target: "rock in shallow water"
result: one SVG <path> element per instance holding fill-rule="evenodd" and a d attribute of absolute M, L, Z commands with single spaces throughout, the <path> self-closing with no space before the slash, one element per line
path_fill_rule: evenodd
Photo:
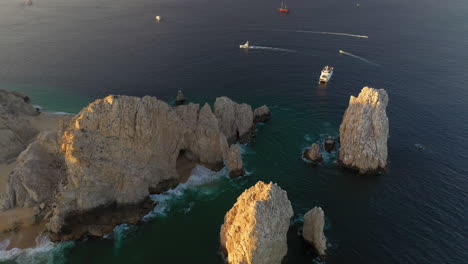
<path fill-rule="evenodd" d="M 386 168 L 388 155 L 387 142 L 389 131 L 388 119 L 386 113 L 386 109 L 388 102 L 388 96 L 386 90 L 364 87 L 361 91 L 358 97 L 351 96 L 348 107 L 344 115 L 340 128 L 340 144 L 339 161 L 345 167 L 358 170 L 360 174 L 372 173 Z"/>
<path fill-rule="evenodd" d="M 221 227 L 220 237 L 221 247 L 226 256 L 226 259 L 229 264 L 249 263 L 254 264 L 280 264 L 287 251 L 287 239 L 286 235 L 289 227 L 290 219 L 294 213 L 290 202 L 287 197 L 287 193 L 278 186 L 272 183 L 266 184 L 260 181 L 257 184 L 246 190 L 237 198 L 237 201 L 224 218 L 224 223 Z"/>
<path fill-rule="evenodd" d="M 232 144 L 230 148 L 227 157 L 227 165 L 229 169 L 229 175 L 231 178 L 235 178 L 241 176 L 243 176 L 245 173 L 242 160 L 241 153 L 239 146 L 235 144 Z"/>
<path fill-rule="evenodd" d="M 323 231 L 325 222 L 324 213 L 321 207 L 315 207 L 304 215 L 303 236 L 306 241 L 312 245 L 321 256 L 325 256 L 326 246 L 326 238 Z"/>
<path fill-rule="evenodd" d="M 330 152 L 334 150 L 335 146 L 335 142 L 334 138 L 330 137 L 327 137 L 324 142 L 324 147 L 327 152 Z"/>
<path fill-rule="evenodd" d="M 266 105 L 264 105 L 254 110 L 254 123 L 264 123 L 270 120 L 271 118 L 271 113 L 269 109 Z"/>
<path fill-rule="evenodd" d="M 310 148 L 305 151 L 304 154 L 305 158 L 311 161 L 315 162 L 319 162 L 323 160 L 323 158 L 320 152 L 320 148 L 318 144 L 314 143 L 313 143 Z"/>

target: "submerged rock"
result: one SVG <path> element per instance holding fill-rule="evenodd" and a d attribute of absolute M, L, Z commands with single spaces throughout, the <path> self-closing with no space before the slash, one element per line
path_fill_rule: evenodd
<path fill-rule="evenodd" d="M 271 118 L 271 113 L 269 109 L 266 105 L 264 105 L 254 110 L 254 123 L 264 123 L 270 120 Z"/>
<path fill-rule="evenodd" d="M 323 158 L 320 152 L 320 148 L 318 144 L 314 143 L 313 143 L 309 149 L 307 149 L 304 153 L 304 157 L 310 161 L 319 162 L 323 160 Z"/>
<path fill-rule="evenodd" d="M 388 96 L 386 90 L 364 87 L 358 97 L 351 96 L 348 107 L 344 115 L 340 128 L 340 150 L 338 159 L 343 166 L 358 170 L 360 174 L 372 173 L 386 168 L 388 155 L 387 144 L 389 129 L 388 119 L 386 113 L 386 109 L 388 102 Z"/>
<path fill-rule="evenodd" d="M 255 131 L 255 127 L 252 108 L 250 105 L 244 104 L 239 104 L 233 101 L 227 97 L 218 97 L 215 102 L 214 107 L 214 113 L 217 118 L 219 122 L 219 127 L 221 131 L 227 138 L 229 145 L 239 140 L 241 143 L 245 143 L 250 140 L 253 135 Z"/>
<path fill-rule="evenodd" d="M 245 175 L 245 169 L 244 171 L 243 164 L 240 149 L 238 145 L 234 144 L 230 147 L 227 158 L 227 165 L 229 169 L 229 177 L 234 178 Z"/>
<path fill-rule="evenodd" d="M 184 104 L 186 100 L 182 91 L 180 90 L 178 90 L 176 98 L 175 105 L 178 106 Z"/>
<path fill-rule="evenodd" d="M 37 116 L 39 113 L 35 107 L 28 102 L 30 102 L 29 97 L 17 92 L 7 91 L 0 88 L 0 163 L 3 163 L 15 158 L 20 152 L 24 150 L 33 139 L 37 135 L 38 131 L 32 127 L 28 118 L 33 116 Z"/>
<path fill-rule="evenodd" d="M 321 207 L 315 207 L 304 215 L 303 236 L 306 241 L 312 245 L 321 256 L 325 256 L 326 246 L 326 238 L 323 231 L 325 222 L 324 213 Z"/>
<path fill-rule="evenodd" d="M 324 147 L 327 152 L 330 152 L 334 150 L 335 146 L 335 142 L 334 138 L 330 137 L 327 137 L 324 142 Z"/>
<path fill-rule="evenodd" d="M 221 227 L 220 238 L 222 251 L 226 256 L 227 263 L 232 264 L 248 263 L 257 264 L 271 264 L 280 263 L 287 252 L 287 233 L 293 212 L 291 204 L 287 197 L 287 193 L 278 186 L 272 183 L 266 184 L 260 181 L 257 184 L 246 190 L 237 198 L 237 201 L 231 209 L 225 216 L 224 223 Z"/>

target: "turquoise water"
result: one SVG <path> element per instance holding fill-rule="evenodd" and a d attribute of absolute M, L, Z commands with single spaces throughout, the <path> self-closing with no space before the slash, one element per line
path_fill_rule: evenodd
<path fill-rule="evenodd" d="M 56 0 L 43 0 L 26 9 L 17 2 L 0 2 L 0 88 L 16 89 L 25 93 L 46 110 L 76 113 L 94 99 L 111 94 L 152 95 L 171 103 L 178 89 L 182 89 L 190 101 L 213 103 L 217 96 L 226 95 L 238 102 L 248 103 L 255 107 L 267 104 L 272 112 L 272 121 L 258 127 L 257 137 L 242 149 L 248 176 L 233 180 L 222 173 L 200 177 L 208 181 L 196 181 L 164 196 L 152 197 L 163 202 L 140 226 L 121 226 L 108 238 L 56 245 L 54 250 L 35 255 L 20 254 L 22 258 L 12 258 L 11 262 L 67 263 L 223 263 L 219 252 L 219 231 L 224 216 L 241 193 L 259 180 L 276 182 L 287 191 L 295 212 L 288 235 L 288 253 L 284 263 L 312 263 L 319 260 L 305 246 L 299 234 L 303 214 L 315 206 L 322 206 L 326 216 L 326 233 L 329 249 L 325 263 L 465 263 L 467 258 L 468 181 L 467 150 L 468 53 L 463 50 L 468 44 L 468 2 L 460 0 L 441 1 L 363 0 L 357 8 L 355 2 L 342 0 L 296 1 L 287 2 L 292 11 L 288 17 L 276 14 L 276 1 L 178 0 L 97 1 L 86 0 L 67 2 Z M 336 163 L 336 153 L 326 154 L 324 163 L 317 166 L 301 160 L 301 153 L 308 145 L 336 135 L 350 95 L 357 95 L 364 85 L 387 89 L 390 99 L 388 113 L 390 124 L 389 153 L 389 171 L 374 177 L 363 177 L 339 168 Z M 316 85 L 321 68 L 328 64 L 336 67 L 332 81 L 325 87 Z M 303 30 L 369 35 L 368 39 L 350 36 L 297 32 Z M 237 48 L 248 39 L 255 46 L 274 48 L 243 51 Z M 364 59 L 338 54 L 340 49 Z M 155 23 L 154 16 L 160 14 L 163 18 L 162 23 Z"/>

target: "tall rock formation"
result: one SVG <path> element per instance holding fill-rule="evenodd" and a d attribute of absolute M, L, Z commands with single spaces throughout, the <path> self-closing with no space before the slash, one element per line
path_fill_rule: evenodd
<path fill-rule="evenodd" d="M 235 178 L 241 176 L 245 174 L 245 171 L 243 165 L 240 148 L 237 144 L 233 144 L 230 148 L 227 157 L 227 166 L 229 170 L 229 175 L 231 178 Z"/>
<path fill-rule="evenodd" d="M 321 256 L 325 256 L 326 246 L 326 238 L 323 231 L 325 223 L 324 213 L 321 207 L 315 207 L 304 215 L 303 234 L 304 239 L 313 246 L 316 250 Z"/>
<path fill-rule="evenodd" d="M 227 263 L 232 264 L 248 263 L 257 264 L 271 264 L 280 263 L 287 252 L 287 233 L 293 212 L 291 204 L 287 197 L 287 193 L 278 186 L 272 183 L 266 184 L 260 181 L 257 184 L 246 190 L 237 198 L 237 201 L 231 209 L 225 216 L 224 223 L 221 227 L 220 238 L 222 249 L 226 255 Z"/>
<path fill-rule="evenodd" d="M 219 122 L 219 127 L 222 133 L 226 136 L 230 145 L 238 140 L 242 143 L 246 142 L 251 138 L 255 131 L 254 117 L 251 105 L 243 104 L 239 104 L 233 101 L 227 97 L 218 97 L 215 102 L 214 107 L 214 115 L 218 118 Z"/>
<path fill-rule="evenodd" d="M 388 155 L 387 142 L 389 131 L 389 125 L 386 113 L 386 109 L 388 102 L 388 96 L 386 90 L 364 87 L 361 91 L 358 97 L 351 96 L 348 107 L 344 115 L 342 123 L 340 127 L 340 143 L 339 160 L 342 165 L 346 167 L 358 170 L 362 174 L 371 173 L 386 168 Z"/>
<path fill-rule="evenodd" d="M 28 97 L 17 92 L 7 91 L 0 88 L 0 163 L 8 162 L 10 160 L 14 158 L 22 151 L 26 148 L 33 138 L 37 135 L 38 131 L 32 127 L 28 118 L 32 116 L 37 116 L 39 113 L 35 107 L 30 104 Z"/>
<path fill-rule="evenodd" d="M 222 99 L 232 103 L 235 115 L 221 114 L 222 118 L 217 118 L 209 105 L 190 104 L 173 107 L 153 97 L 108 96 L 92 103 L 75 116 L 63 121 L 60 125 L 58 131 L 44 132 L 18 157 L 17 164 L 9 178 L 7 192 L 0 196 L 0 211 L 18 207 L 29 207 L 44 203 L 46 209 L 52 208 L 50 220 L 47 225 L 53 240 L 75 239 L 87 234 L 102 235 L 112 229 L 115 225 L 125 222 L 133 223 L 152 208 L 148 200 L 148 194 L 162 192 L 175 186 L 183 180 L 179 168 L 181 159 L 186 163 L 199 163 L 213 168 L 222 166 L 226 161 L 232 173 L 243 171 L 239 148 L 235 146 L 230 149 L 227 139 L 222 129 L 234 124 L 237 131 L 253 126 L 252 118 L 245 119 L 243 112 L 251 107 L 246 105 L 238 105 L 228 98 Z M 241 116 L 243 120 L 236 120 L 237 116 Z M 250 126 L 246 124 L 250 119 Z"/>

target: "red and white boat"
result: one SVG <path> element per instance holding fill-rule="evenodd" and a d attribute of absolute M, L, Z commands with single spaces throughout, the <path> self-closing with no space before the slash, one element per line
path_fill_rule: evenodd
<path fill-rule="evenodd" d="M 285 6 L 283 2 L 281 2 L 281 7 L 279 8 L 278 9 L 280 13 L 289 13 L 289 10 L 286 5 Z"/>

